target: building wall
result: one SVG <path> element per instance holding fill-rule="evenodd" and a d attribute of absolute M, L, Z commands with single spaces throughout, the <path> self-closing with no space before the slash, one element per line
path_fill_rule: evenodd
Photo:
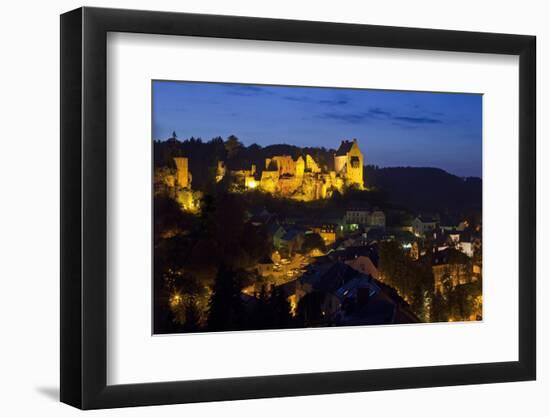
<path fill-rule="evenodd" d="M 418 218 L 417 218 L 413 220 L 412 228 L 413 227 L 414 234 L 422 235 L 427 231 L 435 229 L 437 223 L 433 222 L 424 223 Z"/>
<path fill-rule="evenodd" d="M 365 210 L 348 210 L 345 216 L 345 220 L 347 224 L 352 224 L 367 225 L 369 222 L 369 211 Z"/>
<path fill-rule="evenodd" d="M 340 174 L 344 175 L 347 161 L 347 156 L 345 155 L 341 155 L 343 156 L 335 156 L 334 160 L 335 168 L 335 173 Z"/>
<path fill-rule="evenodd" d="M 370 226 L 381 227 L 385 227 L 386 225 L 386 217 L 384 213 L 384 212 L 377 210 L 378 211 L 373 211 L 368 217 L 368 225 Z"/>

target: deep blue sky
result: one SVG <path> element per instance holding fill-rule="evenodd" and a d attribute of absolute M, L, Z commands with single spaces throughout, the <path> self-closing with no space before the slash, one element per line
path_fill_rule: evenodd
<path fill-rule="evenodd" d="M 217 136 L 226 137 L 234 133 L 246 146 L 255 143 L 263 146 L 276 143 L 285 143 L 300 146 L 322 146 L 336 149 L 342 139 L 357 138 L 367 164 L 383 166 L 410 166 L 437 167 L 459 176 L 481 176 L 482 162 L 482 96 L 470 94 L 427 93 L 377 90 L 266 86 L 260 85 L 153 81 L 153 139 L 166 140 L 176 130 L 179 139 L 199 136 L 205 141 Z"/>

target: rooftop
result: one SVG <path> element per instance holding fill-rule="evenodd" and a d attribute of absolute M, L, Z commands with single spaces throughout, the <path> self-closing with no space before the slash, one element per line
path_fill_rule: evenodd
<path fill-rule="evenodd" d="M 356 144 L 356 139 L 355 139 L 351 141 L 343 140 L 340 145 L 336 153 L 336 156 L 345 156 L 352 148 L 354 144 L 355 142 Z"/>

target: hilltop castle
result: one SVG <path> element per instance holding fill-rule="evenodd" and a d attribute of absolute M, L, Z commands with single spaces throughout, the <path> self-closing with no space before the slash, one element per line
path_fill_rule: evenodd
<path fill-rule="evenodd" d="M 262 170 L 252 163 L 250 169 L 228 170 L 224 161 L 218 161 L 216 166 L 215 178 L 218 183 L 225 178 L 230 179 L 230 189 L 237 192 L 255 189 L 277 196 L 303 201 L 310 201 L 332 197 L 334 190 L 343 193 L 348 186 L 364 190 L 363 179 L 363 156 L 359 148 L 357 140 L 342 141 L 331 162 L 332 167 L 322 166 L 310 155 L 300 156 L 295 160 L 289 155 L 276 155 L 265 159 Z M 175 169 L 166 167 L 158 168 L 155 172 L 155 189 L 157 193 L 168 192 L 180 203 L 185 210 L 197 211 L 201 193 L 193 190 L 191 186 L 192 178 L 187 157 L 173 157 Z"/>
<path fill-rule="evenodd" d="M 346 187 L 355 187 L 363 190 L 363 156 L 359 148 L 357 139 L 342 141 L 340 146 L 334 155 L 334 170 L 322 169 L 314 159 L 308 153 L 305 157 L 300 156 L 295 160 L 290 155 L 280 155 L 265 159 L 265 167 L 259 174 L 254 164 L 249 170 L 229 171 L 236 185 L 251 189 L 257 188 L 265 192 L 284 197 L 305 201 L 310 201 L 330 197 L 335 189 L 342 193 Z M 217 179 L 221 180 L 225 174 L 225 165 L 219 162 Z"/>

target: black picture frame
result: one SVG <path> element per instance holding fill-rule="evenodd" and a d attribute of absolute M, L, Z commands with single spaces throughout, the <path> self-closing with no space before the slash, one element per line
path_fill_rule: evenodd
<path fill-rule="evenodd" d="M 92 8 L 85 7 L 61 15 L 61 366 L 61 401 L 81 409 L 89 409 L 321 394 L 532 380 L 536 378 L 536 251 L 536 130 L 536 38 L 532 36 L 348 24 L 195 14 Z M 107 386 L 107 271 L 107 172 L 106 49 L 108 32 L 120 32 L 311 43 L 519 55 L 519 272 L 519 361 L 507 362 L 265 376 Z"/>

